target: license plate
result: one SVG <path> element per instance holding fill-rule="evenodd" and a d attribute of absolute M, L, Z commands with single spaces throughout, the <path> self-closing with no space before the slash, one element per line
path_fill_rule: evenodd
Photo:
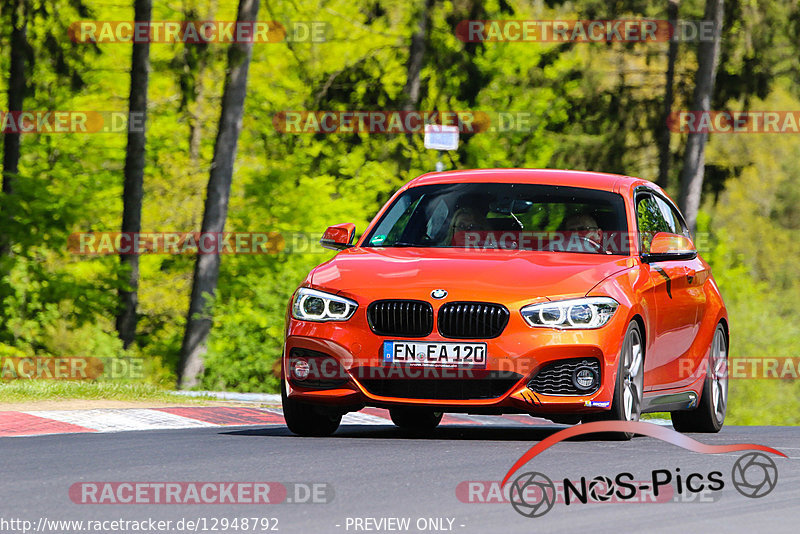
<path fill-rule="evenodd" d="M 486 368 L 486 343 L 421 342 L 403 341 L 383 341 L 383 364 L 408 364 L 432 367 L 457 367 Z"/>

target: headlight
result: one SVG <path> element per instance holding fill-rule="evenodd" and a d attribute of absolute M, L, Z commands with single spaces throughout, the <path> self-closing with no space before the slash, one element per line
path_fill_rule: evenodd
<path fill-rule="evenodd" d="M 353 315 L 358 306 L 355 301 L 324 292 L 308 288 L 300 288 L 295 295 L 292 307 L 292 316 L 296 319 L 308 321 L 346 321 Z"/>
<path fill-rule="evenodd" d="M 522 316 L 531 327 L 546 327 L 564 329 L 588 329 L 599 328 L 609 321 L 620 304 L 610 297 L 592 297 L 534 304 L 526 306 L 521 309 Z"/>

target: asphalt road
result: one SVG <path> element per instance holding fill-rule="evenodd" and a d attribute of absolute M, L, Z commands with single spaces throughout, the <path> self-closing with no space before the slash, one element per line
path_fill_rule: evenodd
<path fill-rule="evenodd" d="M 431 531 L 465 533 L 508 532 L 713 532 L 798 532 L 800 522 L 800 427 L 727 427 L 718 435 L 693 435 L 706 444 L 761 443 L 783 451 L 790 459 L 774 457 L 779 479 L 772 492 L 760 498 L 747 498 L 732 487 L 732 467 L 742 453 L 709 455 L 695 453 L 652 438 L 638 437 L 629 442 L 585 440 L 562 442 L 533 459 L 519 473 L 537 471 L 556 481 L 631 472 L 636 480 L 652 480 L 652 470 L 664 469 L 676 474 L 721 472 L 725 487 L 702 497 L 706 502 L 555 504 L 543 517 L 524 518 L 507 503 L 462 503 L 470 494 L 455 492 L 462 481 L 499 481 L 524 451 L 560 427 L 444 427 L 425 439 L 409 436 L 391 426 L 346 426 L 330 438 L 297 438 L 281 426 L 59 435 L 0 439 L 0 532 L 22 532 L 10 519 L 27 520 L 38 526 L 40 520 L 171 520 L 207 518 L 196 530 L 209 532 L 222 518 L 263 517 L 276 518 L 279 533 L 404 531 L 376 528 L 381 518 L 410 518 L 408 532 Z M 333 487 L 333 500 L 327 504 L 103 504 L 77 504 L 70 499 L 69 487 L 78 482 L 238 481 L 328 483 Z M 485 492 L 473 486 L 472 500 L 489 496 L 487 484 Z M 429 529 L 436 518 L 444 528 Z M 123 532 L 108 523 L 105 531 Z M 396 523 L 381 523 L 382 527 L 398 527 Z M 57 532 L 78 531 L 62 527 Z"/>

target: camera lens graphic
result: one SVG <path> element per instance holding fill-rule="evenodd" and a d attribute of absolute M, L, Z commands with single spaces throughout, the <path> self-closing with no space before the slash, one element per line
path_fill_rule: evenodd
<path fill-rule="evenodd" d="M 597 476 L 590 481 L 588 488 L 588 493 L 592 500 L 596 502 L 607 502 L 612 498 L 615 488 L 613 481 L 609 477 L 601 476 Z"/>
<path fill-rule="evenodd" d="M 753 452 L 742 455 L 735 463 L 732 470 L 732 482 L 737 491 L 745 497 L 758 498 L 768 495 L 777 484 L 778 477 L 777 466 L 771 458 L 762 453 Z"/>
<path fill-rule="evenodd" d="M 539 517 L 547 513 L 554 506 L 556 499 L 556 492 L 554 484 L 546 475 L 536 472 L 528 472 L 517 477 L 513 482 L 510 491 L 510 501 L 514 509 L 523 516 L 531 518 Z"/>

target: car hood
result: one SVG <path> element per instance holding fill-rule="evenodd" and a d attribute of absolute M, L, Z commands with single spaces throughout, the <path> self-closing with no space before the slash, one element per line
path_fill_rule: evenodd
<path fill-rule="evenodd" d="M 510 303 L 539 298 L 584 295 L 605 278 L 630 266 L 629 257 L 578 253 L 493 250 L 466 251 L 462 249 L 444 248 L 352 248 L 343 251 L 329 261 L 317 267 L 311 274 L 311 284 L 321 289 L 348 294 L 353 297 L 368 300 L 395 298 L 430 300 L 432 290 L 443 289 L 448 292 L 447 301 L 465 300 Z"/>

